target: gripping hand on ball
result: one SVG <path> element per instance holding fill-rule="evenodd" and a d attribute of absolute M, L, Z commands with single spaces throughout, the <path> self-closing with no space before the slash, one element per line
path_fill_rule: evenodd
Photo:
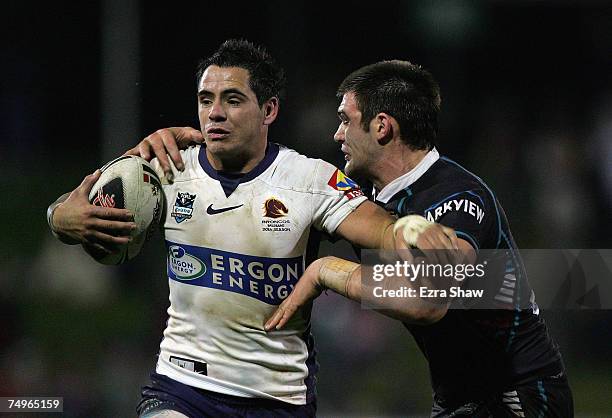
<path fill-rule="evenodd" d="M 200 131 L 190 127 L 172 127 L 170 128 L 160 129 L 146 137 L 137 145 L 133 148 L 127 151 L 124 155 L 130 155 L 139 156 L 148 161 L 156 157 L 166 177 L 171 178 L 172 172 L 168 155 L 177 169 L 183 172 L 184 166 L 179 150 L 186 149 L 191 145 L 195 143 L 203 143 L 204 139 Z"/>
<path fill-rule="evenodd" d="M 100 176 L 100 170 L 96 170 L 93 174 L 87 176 L 79 186 L 68 195 L 67 199 L 53 208 L 49 221 L 52 230 L 62 242 L 70 244 L 83 244 L 86 248 L 98 254 L 108 254 L 113 252 L 116 245 L 128 244 L 131 231 L 135 229 L 136 225 L 133 221 L 133 216 L 128 210 L 106 207 L 93 206 L 88 200 L 88 196 L 94 184 Z"/>

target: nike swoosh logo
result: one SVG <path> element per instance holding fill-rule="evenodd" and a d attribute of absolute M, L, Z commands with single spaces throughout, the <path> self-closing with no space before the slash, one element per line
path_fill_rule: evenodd
<path fill-rule="evenodd" d="M 212 204 L 208 206 L 207 211 L 206 209 L 207 214 L 212 215 L 218 214 L 235 209 L 239 208 L 243 206 L 243 204 L 235 206 L 218 209 L 213 209 Z"/>

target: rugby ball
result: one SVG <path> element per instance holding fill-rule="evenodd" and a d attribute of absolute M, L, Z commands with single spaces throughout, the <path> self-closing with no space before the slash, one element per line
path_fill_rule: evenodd
<path fill-rule="evenodd" d="M 151 165 L 144 159 L 134 156 L 122 156 L 109 162 L 101 168 L 101 175 L 92 188 L 89 197 L 89 202 L 95 206 L 129 209 L 134 216 L 136 227 L 131 234 L 132 239 L 129 243 L 118 247 L 118 251 L 107 255 L 96 254 L 91 248 L 85 248 L 99 263 L 110 265 L 118 265 L 130 260 L 138 254 L 146 241 L 153 235 L 159 225 L 164 206 L 164 198 L 160 179 Z"/>

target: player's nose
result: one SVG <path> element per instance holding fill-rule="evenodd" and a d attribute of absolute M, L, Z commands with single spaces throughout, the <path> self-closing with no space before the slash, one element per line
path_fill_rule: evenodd
<path fill-rule="evenodd" d="M 336 142 L 340 143 L 344 142 L 345 138 L 345 131 L 344 127 L 342 123 L 340 123 L 338 128 L 333 137 Z"/>
<path fill-rule="evenodd" d="M 226 119 L 226 115 L 225 110 L 220 102 L 216 101 L 212 103 L 212 104 L 209 111 L 209 116 L 208 116 L 210 120 L 215 121 L 225 120 Z"/>

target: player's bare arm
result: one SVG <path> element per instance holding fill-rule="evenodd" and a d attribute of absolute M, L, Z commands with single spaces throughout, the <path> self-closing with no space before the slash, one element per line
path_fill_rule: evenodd
<path fill-rule="evenodd" d="M 204 142 L 204 138 L 199 130 L 189 127 L 171 127 L 169 128 L 160 129 L 144 138 L 139 144 L 127 151 L 124 155 L 132 155 L 139 156 L 148 161 L 156 157 L 167 178 L 171 172 L 170 159 L 178 170 L 183 171 L 184 165 L 179 150 L 188 148 L 190 145 Z"/>
<path fill-rule="evenodd" d="M 347 298 L 360 302 L 363 295 L 360 264 L 335 257 L 324 257 L 313 262 L 307 269 L 288 298 L 284 301 L 265 324 L 265 330 L 281 329 L 299 308 L 320 295 L 323 290 L 330 289 Z M 462 261 L 473 263 L 476 259 L 476 254 L 471 244 L 464 240 L 458 239 L 454 231 L 450 228 L 424 220 L 422 216 L 398 223 L 393 236 L 393 248 L 400 250 L 415 248 L 422 250 L 447 250 L 428 253 L 435 258 L 432 262 L 447 263 L 456 263 Z M 449 303 L 435 303 L 417 298 L 411 298 L 410 303 L 392 298 L 384 299 L 385 308 L 375 310 L 385 315 L 408 323 L 421 324 L 431 324 L 441 319 L 446 313 Z M 390 278 L 385 283 L 386 288 L 398 288 L 406 284 L 405 277 Z"/>
<path fill-rule="evenodd" d="M 346 217 L 336 230 L 337 235 L 362 248 L 371 248 L 392 249 L 394 244 L 393 231 L 393 224 L 395 219 L 389 215 L 386 211 L 377 205 L 369 201 L 365 201 L 354 210 L 351 214 Z"/>
<path fill-rule="evenodd" d="M 129 211 L 122 209 L 94 206 L 89 202 L 88 195 L 100 175 L 100 169 L 85 177 L 83 181 L 75 190 L 62 196 L 50 206 L 48 219 L 50 228 L 61 241 L 67 244 L 82 244 L 97 253 L 110 253 L 114 250 L 114 246 L 126 244 L 129 240 L 129 234 L 136 226 L 132 219 L 132 215 Z"/>

